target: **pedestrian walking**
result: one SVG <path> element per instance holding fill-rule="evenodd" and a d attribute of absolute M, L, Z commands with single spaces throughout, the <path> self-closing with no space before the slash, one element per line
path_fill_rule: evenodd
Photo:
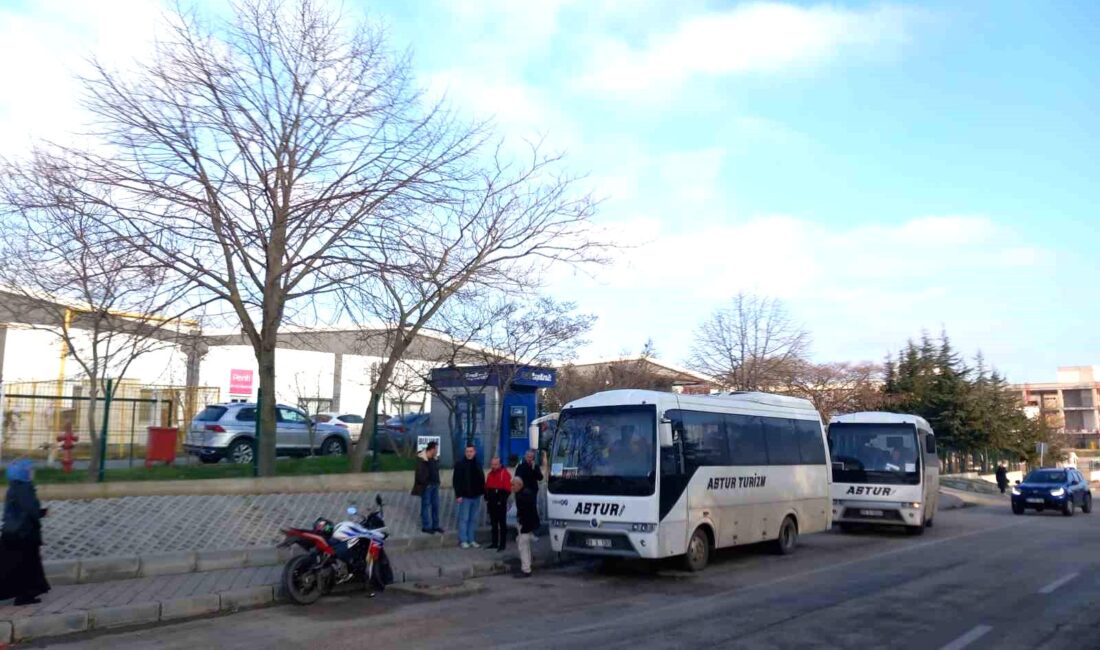
<path fill-rule="evenodd" d="M 538 530 L 541 524 L 539 518 L 537 506 L 536 493 L 526 487 L 522 479 L 517 477 L 512 480 L 512 491 L 515 497 L 519 530 L 517 541 L 521 565 L 521 570 L 517 577 L 530 577 L 532 573 L 532 553 L 531 546 L 534 532 Z"/>
<path fill-rule="evenodd" d="M 508 500 L 511 493 L 512 476 L 507 468 L 503 467 L 499 456 L 494 456 L 490 462 L 490 470 L 486 480 L 486 500 L 491 528 L 491 548 L 495 548 L 499 553 L 506 549 L 507 530 L 507 516 Z"/>
<path fill-rule="evenodd" d="M 8 484 L 2 519 L 2 533 L 0 537 L 0 600 L 15 598 L 15 605 L 27 605 L 41 602 L 39 597 L 51 589 L 45 576 L 40 553 L 42 543 L 41 520 L 48 512 L 41 508 L 33 482 L 33 466 L 30 460 L 22 459 L 13 462 L 6 469 Z"/>
<path fill-rule="evenodd" d="M 536 450 L 530 449 L 526 452 L 524 460 L 516 469 L 515 476 L 523 480 L 526 489 L 530 490 L 537 496 L 539 489 L 539 483 L 544 479 L 540 465 L 536 461 Z"/>
<path fill-rule="evenodd" d="M 1005 493 L 1008 483 L 1007 470 L 1003 462 L 998 465 L 995 473 L 996 475 L 996 482 L 1002 495 Z"/>
<path fill-rule="evenodd" d="M 476 455 L 476 448 L 469 443 L 464 450 L 464 458 L 455 464 L 453 471 L 453 486 L 456 498 L 459 543 L 462 548 L 480 548 L 475 538 L 482 497 L 485 493 L 485 474 Z"/>
<path fill-rule="evenodd" d="M 415 474 L 412 495 L 421 497 L 421 510 L 422 532 L 430 534 L 435 533 L 443 534 L 444 530 L 439 525 L 439 494 L 440 482 L 437 441 L 430 441 L 424 451 L 418 454 L 418 462 Z"/>

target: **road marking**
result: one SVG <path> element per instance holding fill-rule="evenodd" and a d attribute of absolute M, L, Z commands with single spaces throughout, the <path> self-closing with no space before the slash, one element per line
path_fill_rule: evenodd
<path fill-rule="evenodd" d="M 1040 589 L 1038 593 L 1046 595 L 1050 594 L 1062 586 L 1076 578 L 1081 573 L 1075 572 L 1062 577 L 1055 581 Z"/>
<path fill-rule="evenodd" d="M 965 634 L 951 642 L 941 648 L 941 650 L 961 650 L 965 648 L 990 632 L 993 628 L 987 625 L 978 625 Z"/>

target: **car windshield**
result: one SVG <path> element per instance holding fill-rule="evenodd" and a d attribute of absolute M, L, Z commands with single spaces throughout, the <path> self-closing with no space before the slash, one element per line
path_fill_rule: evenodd
<path fill-rule="evenodd" d="M 1029 473 L 1024 482 L 1028 483 L 1043 484 L 1061 484 L 1066 482 L 1067 478 L 1067 472 L 1060 470 L 1037 470 Z"/>
<path fill-rule="evenodd" d="M 632 495 L 644 496 L 654 493 L 656 456 L 654 449 L 655 444 L 656 412 L 654 406 L 618 406 L 614 407 L 581 408 L 570 409 L 562 413 L 558 421 L 550 461 L 551 465 L 549 488 L 551 492 L 563 494 Z"/>
<path fill-rule="evenodd" d="M 920 455 L 915 426 L 910 424 L 846 423 L 832 423 L 829 428 L 828 438 L 832 460 L 834 482 L 845 483 L 915 484 L 920 484 Z"/>

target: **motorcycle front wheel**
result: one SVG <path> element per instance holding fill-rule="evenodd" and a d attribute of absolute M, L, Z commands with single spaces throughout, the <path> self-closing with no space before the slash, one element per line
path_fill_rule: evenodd
<path fill-rule="evenodd" d="M 293 557 L 284 567 L 282 582 L 285 593 L 294 602 L 301 605 L 306 605 L 314 603 L 327 591 L 321 573 L 315 565 L 315 558 L 311 553 Z"/>

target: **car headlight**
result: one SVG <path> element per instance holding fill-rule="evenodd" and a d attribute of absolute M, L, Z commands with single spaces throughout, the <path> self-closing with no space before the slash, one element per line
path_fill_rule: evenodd
<path fill-rule="evenodd" d="M 1011 491 L 1012 495 L 1021 495 L 1021 492 L 1018 487 L 1012 487 Z"/>
<path fill-rule="evenodd" d="M 1055 497 L 1059 497 L 1065 495 L 1065 489 L 1060 487 L 1059 488 L 1055 488 L 1050 491 L 1050 495 Z"/>

